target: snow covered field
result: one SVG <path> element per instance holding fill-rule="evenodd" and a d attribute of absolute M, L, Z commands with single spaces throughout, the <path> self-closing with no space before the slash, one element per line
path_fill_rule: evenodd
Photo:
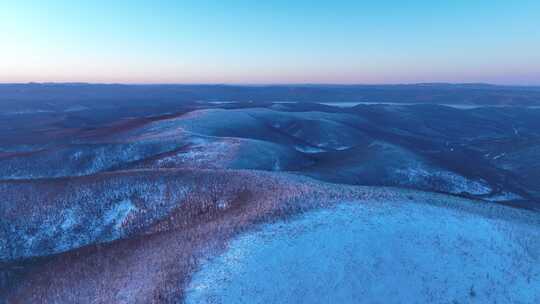
<path fill-rule="evenodd" d="M 227 250 L 221 255 L 208 261 L 194 276 L 186 291 L 186 303 L 540 303 L 540 229 L 536 226 L 509 220 L 489 218 L 448 208 L 414 203 L 377 203 L 371 204 L 345 203 L 333 208 L 314 211 L 290 220 L 263 225 L 258 230 L 246 233 L 231 241 Z"/>

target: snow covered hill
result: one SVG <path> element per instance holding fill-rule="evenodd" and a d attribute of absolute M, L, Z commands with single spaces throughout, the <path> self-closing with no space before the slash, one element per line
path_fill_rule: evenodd
<path fill-rule="evenodd" d="M 448 208 L 421 203 L 380 201 L 367 203 L 346 203 L 326 209 L 312 211 L 295 218 L 263 225 L 232 240 L 223 254 L 209 260 L 194 275 L 186 290 L 186 303 L 423 303 L 540 303 L 540 230 L 538 225 L 500 218 L 492 218 Z"/>
<path fill-rule="evenodd" d="M 540 303 L 540 122 L 540 110 L 516 108 L 457 109 L 434 105 L 361 105 L 345 108 L 309 103 L 215 103 L 194 102 L 187 104 L 165 103 L 138 107 L 128 103 L 98 109 L 83 103 L 44 112 L 2 113 L 0 141 L 0 303 L 273 303 L 278 302 L 307 303 Z"/>

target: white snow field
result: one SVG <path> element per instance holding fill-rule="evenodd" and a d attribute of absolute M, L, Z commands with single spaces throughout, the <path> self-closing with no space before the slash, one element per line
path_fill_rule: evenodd
<path fill-rule="evenodd" d="M 515 219 L 504 219 L 456 209 L 419 203 L 352 203 L 341 204 L 331 208 L 312 211 L 288 220 L 265 224 L 232 240 L 221 255 L 208 259 L 193 276 L 186 289 L 185 303 L 490 303 L 540 303 L 540 229 L 536 224 L 523 222 Z"/>

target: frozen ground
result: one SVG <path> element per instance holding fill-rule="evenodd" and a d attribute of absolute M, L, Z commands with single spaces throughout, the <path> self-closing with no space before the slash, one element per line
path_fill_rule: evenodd
<path fill-rule="evenodd" d="M 311 103 L 238 102 L 233 104 L 189 103 L 160 103 L 152 98 L 150 103 L 108 103 L 96 108 L 95 101 L 50 105 L 44 108 L 13 105 L 0 120 L 0 235 L 0 303 L 175 303 L 187 296 L 187 303 L 335 302 L 400 303 L 539 303 L 540 203 L 540 111 L 516 107 L 459 109 L 436 105 L 360 105 L 344 108 Z M 11 112 L 35 110 L 22 115 Z"/>
<path fill-rule="evenodd" d="M 221 255 L 208 261 L 194 276 L 187 289 L 186 303 L 540 303 L 540 232 L 539 227 L 513 221 L 489 218 L 448 208 L 412 203 L 375 203 L 371 204 L 346 203 L 330 209 L 318 210 L 290 220 L 263 225 L 257 230 L 243 234 L 230 242 L 227 250 Z"/>

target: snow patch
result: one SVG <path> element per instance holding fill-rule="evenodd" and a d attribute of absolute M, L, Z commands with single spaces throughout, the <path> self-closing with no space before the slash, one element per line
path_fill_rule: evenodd
<path fill-rule="evenodd" d="M 334 149 L 340 151 L 345 150 L 351 148 L 351 146 L 337 146 L 339 147 L 335 147 Z"/>
<path fill-rule="evenodd" d="M 121 201 L 113 206 L 112 208 L 105 213 L 104 218 L 104 224 L 108 225 L 112 224 L 115 229 L 120 229 L 130 212 L 136 211 L 137 209 L 133 203 L 128 199 Z"/>
<path fill-rule="evenodd" d="M 497 194 L 486 199 L 496 202 L 505 201 L 519 200 L 523 198 L 517 194 L 509 192 L 504 192 Z"/>
<path fill-rule="evenodd" d="M 307 146 L 294 146 L 295 150 L 305 153 L 318 153 L 325 152 L 325 150 L 317 147 Z"/>
<path fill-rule="evenodd" d="M 490 186 L 483 180 L 471 180 L 452 172 L 441 170 L 429 170 L 420 166 L 397 169 L 394 172 L 399 183 L 400 184 L 408 186 L 418 186 L 421 188 L 438 190 L 456 194 L 463 193 L 467 193 L 475 195 L 485 195 L 491 192 Z"/>

